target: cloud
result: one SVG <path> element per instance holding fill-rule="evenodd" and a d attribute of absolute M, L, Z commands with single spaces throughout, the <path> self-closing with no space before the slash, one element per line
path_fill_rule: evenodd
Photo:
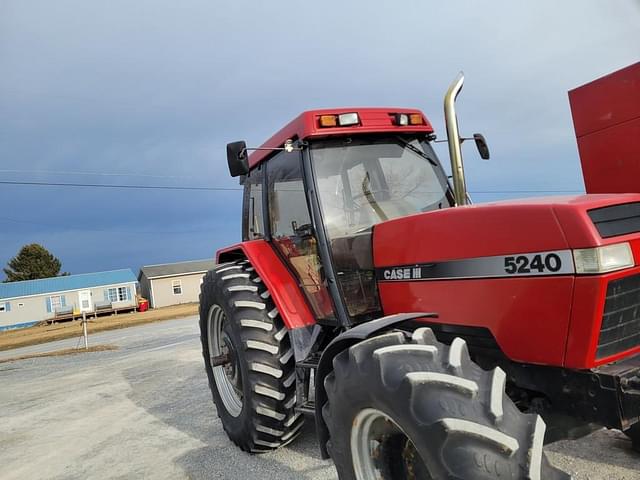
<path fill-rule="evenodd" d="M 87 2 L 80 0 L 40 1 L 8 0 L 0 8 L 0 165 L 6 169 L 132 173 L 118 182 L 237 186 L 237 181 L 227 176 L 224 145 L 240 138 L 256 146 L 301 111 L 309 108 L 352 105 L 393 105 L 422 107 L 440 132 L 442 124 L 442 94 L 457 71 L 464 69 L 468 79 L 459 103 L 459 115 L 465 134 L 481 130 L 489 140 L 494 159 L 483 163 L 466 147 L 468 184 L 473 191 L 582 187 L 566 92 L 570 89 L 639 59 L 637 1 L 617 2 L 615 9 L 599 1 L 539 2 L 380 2 L 274 2 L 136 1 Z M 212 255 L 214 247 L 239 240 L 241 194 L 229 193 L 104 191 L 0 186 L 0 215 L 24 222 L 5 222 L 0 233 L 0 264 L 13 255 L 24 242 L 39 240 L 55 246 L 73 271 L 93 270 Z M 102 177 L 31 174 L 27 178 L 108 181 Z M 125 231 L 197 231 L 211 228 L 212 234 L 129 234 Z M 151 174 L 182 178 L 152 179 L 139 176 Z M 25 174 L 0 173 L 5 178 L 25 178 Z M 481 194 L 482 201 L 501 197 Z"/>

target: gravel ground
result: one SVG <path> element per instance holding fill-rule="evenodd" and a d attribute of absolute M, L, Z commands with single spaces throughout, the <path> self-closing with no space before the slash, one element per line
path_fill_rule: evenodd
<path fill-rule="evenodd" d="M 44 357 L 0 364 L 0 479 L 109 479 L 123 478 L 182 479 L 336 479 L 336 474 L 331 462 L 320 460 L 313 426 L 310 421 L 300 438 L 292 445 L 275 452 L 256 456 L 247 455 L 231 445 L 224 433 L 213 408 L 200 353 L 196 317 L 181 319 L 92 335 L 90 342 L 118 345 L 119 350 L 60 357 Z M 618 432 L 602 430 L 580 441 L 558 443 L 549 448 L 551 462 L 572 473 L 575 480 L 640 480 L 640 455 L 632 454 L 625 436 Z M 0 357 L 72 347 L 75 340 L 69 340 L 1 353 Z"/>

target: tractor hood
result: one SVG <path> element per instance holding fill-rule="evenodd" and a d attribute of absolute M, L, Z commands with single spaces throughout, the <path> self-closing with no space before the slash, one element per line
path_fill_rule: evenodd
<path fill-rule="evenodd" d="M 440 322 L 454 329 L 458 326 L 473 327 L 474 335 L 494 341 L 507 357 L 518 362 L 579 368 L 591 368 L 640 352 L 640 346 L 636 331 L 637 291 L 640 281 L 640 193 L 530 199 L 451 208 L 396 219 L 378 224 L 373 231 L 373 257 L 381 307 L 385 315 L 406 312 L 438 312 Z M 634 265 L 597 273 L 585 272 L 585 259 L 594 252 L 593 247 L 624 243 L 629 245 Z M 610 250 L 630 252 L 624 246 Z M 579 273 L 576 260 L 579 256 L 581 263 Z"/>
<path fill-rule="evenodd" d="M 571 249 L 587 248 L 630 240 L 638 236 L 633 234 L 640 231 L 640 194 L 618 194 L 613 195 L 590 195 L 536 198 L 466 206 L 422 213 L 383 222 L 374 227 L 373 238 L 374 264 L 380 275 L 390 275 L 385 269 L 392 267 L 426 265 L 465 259 L 480 261 L 484 257 L 494 257 L 551 252 L 560 256 L 564 265 L 572 264 Z M 632 246 L 636 258 L 640 258 L 640 247 L 633 241 Z M 552 271 L 556 266 L 555 258 L 551 258 Z M 563 270 L 555 273 L 571 273 Z"/>

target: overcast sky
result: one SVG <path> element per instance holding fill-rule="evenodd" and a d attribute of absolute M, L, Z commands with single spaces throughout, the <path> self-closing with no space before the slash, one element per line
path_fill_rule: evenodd
<path fill-rule="evenodd" d="M 304 109 L 345 106 L 402 106 L 422 108 L 443 138 L 442 95 L 458 71 L 465 71 L 466 81 L 457 110 L 463 133 L 483 132 L 489 141 L 493 159 L 482 162 L 472 148 L 465 147 L 468 185 L 476 202 L 534 195 L 527 191 L 582 191 L 583 185 L 566 91 L 640 59 L 640 2 L 635 0 L 601 1 L 386 1 L 235 1 L 41 0 L 0 0 L 0 179 L 73 183 L 102 183 L 239 187 L 227 174 L 224 145 L 240 138 L 256 146 Z M 62 260 L 64 270 L 76 273 L 122 268 L 138 269 L 141 265 L 211 257 L 217 248 L 240 240 L 241 191 L 217 192 L 104 189 L 0 185 L 0 263 L 2 267 L 25 243 L 40 242 Z M 443 144 L 439 150 L 443 162 L 449 162 Z"/>

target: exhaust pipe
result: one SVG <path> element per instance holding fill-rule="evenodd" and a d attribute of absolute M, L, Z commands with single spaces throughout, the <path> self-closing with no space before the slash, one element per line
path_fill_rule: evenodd
<path fill-rule="evenodd" d="M 467 195 L 462 155 L 461 150 L 461 142 L 455 108 L 455 101 L 462 88 L 464 81 L 464 73 L 460 72 L 447 91 L 444 98 L 444 111 L 448 145 L 450 157 L 454 191 L 454 195 L 456 206 L 467 205 Z"/>

